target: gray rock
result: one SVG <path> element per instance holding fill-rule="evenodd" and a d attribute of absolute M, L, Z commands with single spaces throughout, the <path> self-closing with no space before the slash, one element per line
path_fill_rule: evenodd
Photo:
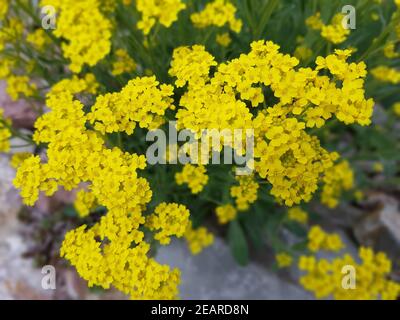
<path fill-rule="evenodd" d="M 199 299 L 203 300 L 218 299 L 285 299 L 289 300 L 300 299 L 313 299 L 312 295 L 303 290 L 302 288 L 279 277 L 277 273 L 271 271 L 259 264 L 251 263 L 247 267 L 242 267 L 237 264 L 232 257 L 230 250 L 226 243 L 221 238 L 216 238 L 213 246 L 206 248 L 203 252 L 196 256 L 191 255 L 184 242 L 178 240 L 172 241 L 171 245 L 159 249 L 156 259 L 157 261 L 180 269 L 182 274 L 181 278 L 180 295 L 181 299 Z"/>
<path fill-rule="evenodd" d="M 358 241 L 363 245 L 372 247 L 376 250 L 386 252 L 394 260 L 399 259 L 400 255 L 400 220 L 399 203 L 395 198 L 382 194 L 376 194 L 370 197 L 369 202 L 377 202 L 379 205 L 377 209 L 364 217 L 354 226 L 354 234 Z"/>

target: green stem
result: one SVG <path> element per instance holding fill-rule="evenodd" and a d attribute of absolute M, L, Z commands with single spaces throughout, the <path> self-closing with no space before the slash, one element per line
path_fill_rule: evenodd
<path fill-rule="evenodd" d="M 269 0 L 265 7 L 264 8 L 262 16 L 260 22 L 257 27 L 255 31 L 255 40 L 259 40 L 264 30 L 267 25 L 272 14 L 278 5 L 280 1 L 278 0 Z"/>
<path fill-rule="evenodd" d="M 42 24 L 42 22 L 40 18 L 36 15 L 23 3 L 19 0 L 16 0 L 17 5 L 27 14 L 32 18 L 35 23 L 41 26 Z M 55 44 L 59 45 L 59 39 L 58 39 L 50 32 L 46 32 L 46 33 L 51 39 Z"/>
<path fill-rule="evenodd" d="M 35 144 L 32 139 L 27 136 L 24 135 L 19 132 L 12 127 L 8 122 L 3 119 L 0 119 L 0 124 L 1 124 L 10 131 L 12 135 L 21 139 L 27 142 L 32 145 L 36 145 Z"/>
<path fill-rule="evenodd" d="M 393 29 L 397 24 L 400 20 L 400 14 L 391 21 L 390 22 L 384 29 L 379 36 L 379 37 L 374 40 L 370 46 L 358 60 L 358 62 L 367 60 L 369 56 L 369 55 L 376 50 L 379 46 L 380 42 L 386 38 L 393 30 Z"/>

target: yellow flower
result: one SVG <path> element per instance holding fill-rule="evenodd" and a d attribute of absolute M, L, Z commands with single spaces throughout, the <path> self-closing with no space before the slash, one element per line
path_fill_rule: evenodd
<path fill-rule="evenodd" d="M 137 10 L 141 13 L 142 19 L 137 23 L 137 27 L 142 30 L 145 35 L 149 34 L 152 28 L 157 21 L 162 25 L 168 28 L 178 19 L 178 13 L 186 8 L 186 4 L 179 0 L 136 0 L 136 6 Z"/>
<path fill-rule="evenodd" d="M 18 18 L 14 17 L 12 17 L 2 22 L 2 26 L 0 30 L 0 51 L 3 51 L 7 44 L 13 44 L 17 43 L 22 40 L 21 39 L 23 33 L 24 27 L 22 21 Z"/>
<path fill-rule="evenodd" d="M 320 12 L 316 12 L 315 14 L 311 16 L 306 19 L 306 25 L 310 28 L 314 30 L 321 30 L 324 25 L 322 19 L 321 21 Z"/>
<path fill-rule="evenodd" d="M 341 195 L 343 190 L 349 190 L 353 188 L 354 182 L 354 174 L 347 161 L 343 161 L 330 168 L 325 172 L 325 176 L 323 178 L 324 185 L 322 191 L 321 202 L 330 208 L 334 208 L 338 205 L 339 201 Z"/>
<path fill-rule="evenodd" d="M 305 289 L 311 291 L 318 298 L 327 298 L 331 297 L 337 300 L 359 300 L 386 299 L 395 300 L 400 293 L 400 284 L 388 279 L 391 271 L 391 263 L 384 253 L 375 253 L 369 248 L 360 247 L 359 251 L 360 263 L 347 254 L 342 257 L 337 257 L 330 261 L 326 259 L 317 259 L 312 256 L 301 256 L 299 260 L 299 269 L 307 273 L 300 278 L 300 282 Z M 343 286 L 343 281 L 345 274 L 343 274 L 343 268 L 348 266 L 354 267 L 355 276 L 355 287 L 350 289 Z"/>
<path fill-rule="evenodd" d="M 330 42 L 335 44 L 339 44 L 345 41 L 350 33 L 350 30 L 343 28 L 342 21 L 344 16 L 340 13 L 336 14 L 332 19 L 330 25 L 325 25 L 321 18 L 320 12 L 318 12 L 312 16 L 311 16 L 306 19 L 306 25 L 313 30 L 317 30 L 321 32 L 321 36 Z"/>
<path fill-rule="evenodd" d="M 120 75 L 124 73 L 130 73 L 136 70 L 136 64 L 134 60 L 130 57 L 127 51 L 123 49 L 118 49 L 115 54 L 117 59 L 116 60 L 113 64 L 112 75 L 116 76 Z"/>
<path fill-rule="evenodd" d="M 80 93 L 87 92 L 85 93 L 96 94 L 99 86 L 94 75 L 89 73 L 82 78 L 78 77 L 77 75 L 73 75 L 72 78 L 60 80 L 59 82 L 53 85 L 50 91 L 50 95 L 55 95 L 64 92 L 69 92 L 74 95 Z"/>
<path fill-rule="evenodd" d="M 388 82 L 393 84 L 397 84 L 400 83 L 400 73 L 397 69 L 386 67 L 388 66 L 378 66 L 371 70 L 371 74 L 378 80 L 382 82 Z"/>
<path fill-rule="evenodd" d="M 237 215 L 237 211 L 234 206 L 233 206 L 230 204 L 225 204 L 227 205 L 217 207 L 216 209 L 216 213 L 218 220 L 220 224 L 225 224 L 235 219 Z"/>
<path fill-rule="evenodd" d="M 191 15 L 191 19 L 196 28 L 203 28 L 214 25 L 218 27 L 222 27 L 228 24 L 231 30 L 237 33 L 241 31 L 242 26 L 242 22 L 240 19 L 236 19 L 235 15 L 236 13 L 236 8 L 230 1 L 226 0 L 215 0 L 212 2 L 208 3 L 202 11 L 198 13 L 194 13 Z"/>
<path fill-rule="evenodd" d="M 339 44 L 345 41 L 350 33 L 349 29 L 344 28 L 342 24 L 343 14 L 339 13 L 340 14 L 337 14 L 333 17 L 330 25 L 326 25 L 322 26 L 321 32 L 321 36 L 328 40 L 329 41 L 335 44 Z"/>
<path fill-rule="evenodd" d="M 355 190 L 354 197 L 357 201 L 361 201 L 363 200 L 365 196 L 363 192 L 361 190 L 357 190 L 356 192 Z"/>
<path fill-rule="evenodd" d="M 28 158 L 33 155 L 29 152 L 19 152 L 17 153 L 16 153 L 11 157 L 10 164 L 14 169 L 16 169 Z"/>
<path fill-rule="evenodd" d="M 336 252 L 341 250 L 344 246 L 339 235 L 334 233 L 330 234 L 324 231 L 318 226 L 314 226 L 309 230 L 308 237 L 308 247 L 310 251 L 316 252 L 320 250 L 332 251 Z"/>
<path fill-rule="evenodd" d="M 206 173 L 206 168 L 202 165 L 194 166 L 196 165 L 186 164 L 181 172 L 175 174 L 175 180 L 178 185 L 187 184 L 192 193 L 195 194 L 200 193 L 208 183 L 208 177 Z"/>
<path fill-rule="evenodd" d="M 87 217 L 90 213 L 91 210 L 95 207 L 96 203 L 96 198 L 94 194 L 84 189 L 78 191 L 74 204 L 75 208 L 77 211 L 80 217 Z"/>
<path fill-rule="evenodd" d="M 284 252 L 283 252 L 276 254 L 275 258 L 277 262 L 277 264 L 279 268 L 283 268 L 291 266 L 293 262 L 293 260 L 292 256 Z"/>
<path fill-rule="evenodd" d="M 228 32 L 226 32 L 222 34 L 217 34 L 216 38 L 216 42 L 222 46 L 224 47 L 228 47 L 232 41 L 232 40 Z"/>
<path fill-rule="evenodd" d="M 88 115 L 88 120 L 93 124 L 95 129 L 103 134 L 115 132 L 125 132 L 131 136 L 137 124 L 142 128 L 155 129 L 159 127 L 165 122 L 164 115 L 167 109 L 174 108 L 172 104 L 173 100 L 170 98 L 173 94 L 173 87 L 168 85 L 160 85 L 155 76 L 151 77 L 136 78 L 130 81 L 120 92 L 110 93 L 97 97 L 96 102 L 92 107 L 91 111 Z"/>
<path fill-rule="evenodd" d="M 30 81 L 29 77 L 25 76 L 18 76 L 11 75 L 6 78 L 7 83 L 7 86 L 6 91 L 12 100 L 14 101 L 18 100 L 20 96 L 30 97 L 34 95 L 37 89 L 36 84 L 32 83 L 30 83 Z"/>
<path fill-rule="evenodd" d="M 33 45 L 37 50 L 42 51 L 47 43 L 49 42 L 48 36 L 47 36 L 45 31 L 42 29 L 38 29 L 33 32 L 28 34 L 26 38 L 27 42 Z"/>
<path fill-rule="evenodd" d="M 4 112 L 2 108 L 0 108 L 0 152 L 8 152 L 10 149 L 10 145 L 9 140 L 11 136 L 11 132 L 10 131 L 5 124 L 10 125 L 11 125 L 11 121 L 7 119 L 4 119 L 3 114 Z"/>
<path fill-rule="evenodd" d="M 384 165 L 380 162 L 376 162 L 373 164 L 373 168 L 374 172 L 378 173 L 382 173 L 384 170 Z"/>
<path fill-rule="evenodd" d="M 146 218 L 146 225 L 150 230 L 154 231 L 158 230 L 158 231 L 153 238 L 157 240 L 163 245 L 170 244 L 170 236 L 182 237 L 185 233 L 188 227 L 190 214 L 188 209 L 184 205 L 180 205 L 175 203 L 161 203 L 155 208 L 154 213 Z"/>
<path fill-rule="evenodd" d="M 393 105 L 393 110 L 395 114 L 396 115 L 400 117 L 400 102 L 398 102 Z"/>
<path fill-rule="evenodd" d="M 311 58 L 313 53 L 311 49 L 305 46 L 298 46 L 295 51 L 294 54 L 295 57 L 302 61 L 306 61 L 310 58 Z"/>
<path fill-rule="evenodd" d="M 0 21 L 4 19 L 8 11 L 9 7 L 9 0 L 4 0 L 0 2 Z"/>
<path fill-rule="evenodd" d="M 236 179 L 240 184 L 237 186 L 232 186 L 230 190 L 231 195 L 235 200 L 238 211 L 245 211 L 249 209 L 250 205 L 256 201 L 258 197 L 258 191 L 259 187 L 258 183 L 254 181 L 254 177 L 250 176 L 237 176 Z"/>
<path fill-rule="evenodd" d="M 386 43 L 383 50 L 384 50 L 384 54 L 387 58 L 391 59 L 396 58 L 400 56 L 400 53 L 395 51 L 396 47 L 396 43 L 392 41 L 387 43 Z"/>
<path fill-rule="evenodd" d="M 48 95 L 47 102 L 50 111 L 39 118 L 35 124 L 36 129 L 34 139 L 38 143 L 48 143 L 46 162 L 42 162 L 38 156 L 30 156 L 18 167 L 14 185 L 21 189 L 21 196 L 26 204 L 32 205 L 37 201 L 40 190 L 51 196 L 61 186 L 68 190 L 76 188 L 82 183 L 88 184 L 90 195 L 80 193 L 81 204 L 87 212 L 94 198 L 100 206 L 105 207 L 109 212 L 90 228 L 85 225 L 67 233 L 61 248 L 61 255 L 70 261 L 76 268 L 81 277 L 88 281 L 90 286 L 96 285 L 105 288 L 112 286 L 134 299 L 173 299 L 177 297 L 179 281 L 179 271 L 159 264 L 147 255 L 151 246 L 144 241 L 144 233 L 139 229 L 147 222 L 142 213 L 152 196 L 149 184 L 144 178 L 140 178 L 137 171 L 145 169 L 145 157 L 124 152 L 117 148 L 109 149 L 101 136 L 87 126 L 88 120 L 81 103 L 73 98 L 71 91 Z M 165 216 L 163 212 L 158 212 L 157 219 L 162 222 L 163 226 L 170 227 L 162 217 L 169 219 L 178 212 L 177 219 L 186 219 L 183 211 L 180 209 Z M 172 231 L 179 235 L 186 231 L 182 222 L 179 232 Z M 160 230 L 170 235 L 171 229 Z"/>
<path fill-rule="evenodd" d="M 306 224 L 308 220 L 308 216 L 307 212 L 306 212 L 299 207 L 293 207 L 288 210 L 288 216 L 289 220 L 295 221 L 302 224 Z"/>
<path fill-rule="evenodd" d="M 63 56 L 71 61 L 70 68 L 72 72 L 79 73 L 82 69 L 84 65 L 94 66 L 110 52 L 111 46 L 111 23 L 102 13 L 100 9 L 100 1 L 96 0 L 83 0 L 79 1 L 69 0 L 41 0 L 41 6 L 49 5 L 54 6 L 57 11 L 57 27 L 54 31 L 54 36 L 67 41 L 62 43 Z"/>
<path fill-rule="evenodd" d="M 185 238 L 188 244 L 190 250 L 193 255 L 197 255 L 198 254 L 205 248 L 213 244 L 214 240 L 214 237 L 212 233 L 208 232 L 208 230 L 204 227 L 200 227 L 196 229 L 193 229 L 192 224 L 191 222 L 190 222 L 184 235 Z"/>

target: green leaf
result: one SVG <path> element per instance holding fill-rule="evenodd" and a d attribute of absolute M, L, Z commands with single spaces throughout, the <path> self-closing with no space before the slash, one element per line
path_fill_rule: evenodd
<path fill-rule="evenodd" d="M 228 233 L 228 238 L 231 250 L 232 253 L 235 259 L 240 265 L 244 266 L 248 263 L 249 257 L 248 248 L 248 244 L 245 235 L 241 226 L 237 220 L 230 222 Z"/>
<path fill-rule="evenodd" d="M 78 215 L 78 214 L 74 206 L 72 205 L 70 205 L 66 207 L 65 208 L 63 211 L 64 215 L 68 217 L 77 217 Z"/>
<path fill-rule="evenodd" d="M 308 240 L 307 239 L 303 241 L 297 243 L 292 246 L 292 250 L 303 252 L 305 252 L 307 249 Z"/>
<path fill-rule="evenodd" d="M 252 212 L 248 215 L 247 215 L 242 219 L 245 231 L 246 231 L 253 244 L 257 250 L 261 250 L 264 244 L 263 237 L 263 230 L 264 222 L 253 212 Z"/>
<path fill-rule="evenodd" d="M 285 224 L 287 229 L 292 233 L 297 236 L 302 238 L 307 236 L 307 232 L 304 227 L 302 227 L 299 223 L 293 222 L 288 222 Z"/>

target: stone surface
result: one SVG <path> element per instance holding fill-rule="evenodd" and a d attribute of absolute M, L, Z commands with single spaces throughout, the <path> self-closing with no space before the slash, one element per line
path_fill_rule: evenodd
<path fill-rule="evenodd" d="M 32 128 L 35 120 L 36 116 L 31 107 L 27 103 L 22 100 L 16 101 L 17 102 L 12 101 L 9 97 L 5 92 L 6 84 L 4 81 L 0 81 L 0 107 L 4 109 L 4 115 L 7 117 L 12 119 L 14 127 L 20 128 L 24 128 L 28 129 Z"/>
<path fill-rule="evenodd" d="M 377 193 L 369 197 L 368 202 L 376 205 L 376 209 L 361 219 L 354 227 L 354 234 L 358 241 L 363 245 L 372 247 L 376 250 L 386 252 L 394 260 L 399 259 L 400 255 L 400 219 L 399 202 L 397 199 L 381 193 Z"/>
<path fill-rule="evenodd" d="M 191 255 L 186 245 L 183 241 L 177 240 L 173 241 L 170 246 L 162 247 L 159 251 L 155 260 L 180 269 L 182 274 L 180 291 L 182 299 L 293 299 L 312 299 L 311 295 L 295 284 L 283 279 L 276 273 L 269 270 L 261 264 L 251 263 L 245 267 L 239 266 L 233 259 L 229 248 L 223 240 L 216 238 L 214 245 L 206 249 L 200 254 L 196 256 Z"/>
<path fill-rule="evenodd" d="M 22 257 L 27 247 L 23 238 L 19 233 L 19 227 L 17 214 L 21 206 L 21 202 L 16 191 L 12 186 L 12 180 L 15 174 L 14 170 L 8 165 L 8 157 L 0 154 L 0 299 L 49 299 L 50 293 L 42 289 L 41 284 L 42 277 L 41 270 L 33 268 L 32 260 L 26 259 Z"/>

